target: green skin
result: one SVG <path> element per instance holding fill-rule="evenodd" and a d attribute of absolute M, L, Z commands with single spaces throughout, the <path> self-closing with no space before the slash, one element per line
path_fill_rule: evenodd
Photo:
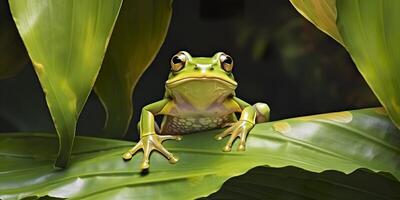
<path fill-rule="evenodd" d="M 177 54 L 184 57 L 185 61 L 179 71 L 171 70 L 166 85 L 166 91 L 163 99 L 154 103 L 148 105 L 143 108 L 138 126 L 138 130 L 140 134 L 140 141 L 131 149 L 123 155 L 123 160 L 130 160 L 137 151 L 142 149 L 144 153 L 141 165 L 141 169 L 145 169 L 149 168 L 149 161 L 151 150 L 157 150 L 167 158 L 170 163 L 175 163 L 179 160 L 163 146 L 162 141 L 169 139 L 181 140 L 181 135 L 194 132 L 219 128 L 230 127 L 215 137 L 218 141 L 229 135 L 231 136 L 222 151 L 229 152 L 236 138 L 240 138 L 237 151 L 245 151 L 246 138 L 249 132 L 253 127 L 255 123 L 265 122 L 269 120 L 269 108 L 267 104 L 262 103 L 258 103 L 253 106 L 236 97 L 235 92 L 237 84 L 230 69 L 226 70 L 223 66 L 225 66 L 221 59 L 225 54 L 221 52 L 217 53 L 212 57 L 193 57 L 187 52 L 182 51 Z M 154 118 L 157 115 L 164 115 L 160 129 L 155 122 Z M 234 113 L 242 113 L 238 121 Z"/>

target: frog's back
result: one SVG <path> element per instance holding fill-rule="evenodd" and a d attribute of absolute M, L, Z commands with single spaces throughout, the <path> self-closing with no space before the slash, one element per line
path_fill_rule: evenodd
<path fill-rule="evenodd" d="M 201 131 L 224 127 L 227 124 L 237 121 L 236 117 L 233 113 L 225 115 L 219 116 L 192 117 L 188 116 L 183 117 L 175 116 L 165 116 L 162 123 L 161 127 L 160 134 L 184 134 Z"/>

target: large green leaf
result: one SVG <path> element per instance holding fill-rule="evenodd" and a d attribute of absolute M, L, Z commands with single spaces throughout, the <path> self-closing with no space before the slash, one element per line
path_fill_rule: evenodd
<path fill-rule="evenodd" d="M 9 8 L 8 1 L 0 1 L 0 53 L 1 51 L 0 58 L 0 79 L 7 78 L 12 76 L 16 74 L 23 69 L 23 68 L 28 62 L 28 56 L 11 15 Z"/>
<path fill-rule="evenodd" d="M 172 12 L 171 4 L 173 0 L 130 0 L 124 2 L 115 27 L 103 65 L 95 85 L 95 91 L 100 98 L 107 113 L 104 132 L 106 137 L 119 138 L 124 136 L 131 120 L 133 108 L 132 107 L 132 95 L 134 87 L 142 74 L 152 61 L 160 48 L 166 35 Z"/>
<path fill-rule="evenodd" d="M 347 49 L 359 70 L 382 104 L 387 110 L 389 115 L 400 129 L 400 20 L 400 1 L 396 0 L 337 0 L 338 19 L 337 24 Z"/>
<path fill-rule="evenodd" d="M 385 108 L 396 125 L 400 129 L 400 70 L 399 72 L 400 59 L 399 55 L 400 51 L 400 23 L 398 20 L 400 17 L 400 1 L 396 0 L 289 0 L 302 15 L 313 23 L 320 29 L 335 39 L 344 46 L 350 54 L 358 69 L 381 103 Z"/>
<path fill-rule="evenodd" d="M 313 23 L 319 29 L 330 36 L 343 45 L 343 42 L 340 34 L 337 28 L 336 23 L 337 14 L 336 11 L 336 0 L 290 0 L 290 1 L 299 13 L 303 15 L 306 19 Z"/>
<path fill-rule="evenodd" d="M 208 195 L 219 189 L 224 181 L 233 176 L 239 175 L 254 167 L 267 165 L 273 167 L 295 166 L 314 172 L 333 170 L 349 173 L 361 167 L 376 171 L 391 172 L 398 180 L 400 176 L 400 131 L 394 126 L 381 108 L 375 108 L 304 117 L 256 125 L 250 134 L 246 152 L 235 152 L 226 153 L 221 151 L 224 142 L 214 140 L 213 136 L 221 130 L 193 134 L 184 136 L 184 140 L 179 142 L 166 142 L 166 147 L 181 157 L 176 165 L 169 164 L 166 159 L 157 153 L 152 154 L 150 173 L 142 174 L 139 169 L 141 153 L 128 162 L 122 161 L 121 154 L 134 144 L 130 142 L 86 137 L 77 137 L 70 167 L 64 170 L 53 169 L 52 163 L 56 155 L 53 153 L 57 146 L 55 137 L 49 134 L 0 134 L 0 175 L 0 198 L 7 199 L 21 198 L 29 196 L 43 196 L 47 195 L 55 197 L 84 199 L 191 199 Z"/>
<path fill-rule="evenodd" d="M 47 103 L 59 137 L 59 152 L 56 166 L 63 167 L 67 165 L 70 155 L 74 139 L 77 120 L 85 102 L 93 86 L 100 68 L 112 30 L 120 9 L 122 0 L 70 0 L 66 1 L 56 0 L 42 0 L 38 1 L 28 0 L 9 0 L 10 6 L 13 17 L 33 64 L 45 94 Z"/>

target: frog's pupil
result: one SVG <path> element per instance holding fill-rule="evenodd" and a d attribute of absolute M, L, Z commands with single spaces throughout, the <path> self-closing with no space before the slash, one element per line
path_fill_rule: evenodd
<path fill-rule="evenodd" d="M 182 62 L 182 61 L 178 56 L 174 56 L 172 60 L 174 64 L 177 64 Z"/>
<path fill-rule="evenodd" d="M 231 64 L 232 64 L 232 58 L 228 56 L 227 56 L 225 60 L 224 59 L 224 63 Z"/>

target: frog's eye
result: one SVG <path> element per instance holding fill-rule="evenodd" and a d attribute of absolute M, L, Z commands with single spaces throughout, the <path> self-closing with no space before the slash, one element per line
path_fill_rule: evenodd
<path fill-rule="evenodd" d="M 176 72 L 182 69 L 184 66 L 187 59 L 185 54 L 183 53 L 179 53 L 175 55 L 174 55 L 171 60 L 171 70 Z"/>
<path fill-rule="evenodd" d="M 220 57 L 220 62 L 223 69 L 228 72 L 231 72 L 233 68 L 233 60 L 230 56 L 225 54 L 221 54 Z"/>

